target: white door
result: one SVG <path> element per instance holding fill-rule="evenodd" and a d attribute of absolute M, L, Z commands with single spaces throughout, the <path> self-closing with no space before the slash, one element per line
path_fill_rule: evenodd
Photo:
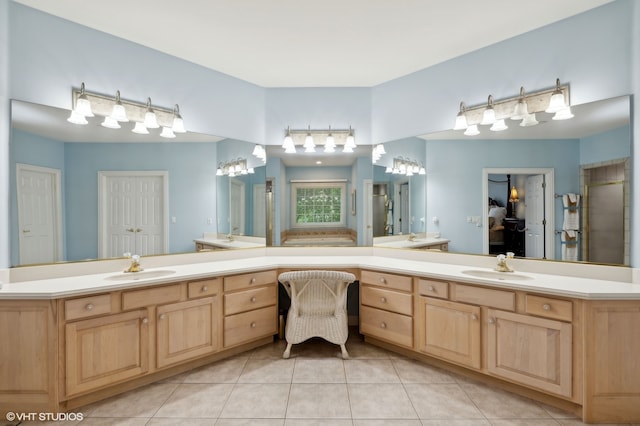
<path fill-rule="evenodd" d="M 393 184 L 395 188 L 394 201 L 394 233 L 405 234 L 410 233 L 410 217 L 409 183 L 407 182 Z"/>
<path fill-rule="evenodd" d="M 16 172 L 18 211 L 19 248 L 19 264 L 50 263 L 61 260 L 62 251 L 61 242 L 61 221 L 60 174 L 59 170 L 21 164 L 17 164 Z"/>
<path fill-rule="evenodd" d="M 545 213 L 544 202 L 545 198 L 544 189 L 544 175 L 535 175 L 526 177 L 524 194 L 525 200 L 525 256 L 535 258 L 545 258 Z"/>
<path fill-rule="evenodd" d="M 230 188 L 229 195 L 230 193 L 229 214 L 229 224 L 230 234 L 239 235 L 244 235 L 245 231 L 245 183 L 237 179 L 232 178 L 229 180 L 230 184 Z"/>
<path fill-rule="evenodd" d="M 168 228 L 166 195 L 167 187 L 167 172 L 100 172 L 99 177 L 100 184 L 99 235 L 99 257 L 118 257 L 127 252 L 143 256 L 166 253 L 168 249 L 167 226 Z"/>
<path fill-rule="evenodd" d="M 266 237 L 266 184 L 254 184 L 253 187 L 253 236 L 260 237 Z"/>

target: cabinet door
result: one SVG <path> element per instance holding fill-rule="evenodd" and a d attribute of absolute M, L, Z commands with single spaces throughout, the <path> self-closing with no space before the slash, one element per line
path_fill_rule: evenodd
<path fill-rule="evenodd" d="M 219 335 L 218 320 L 219 314 L 217 304 L 218 296 L 214 296 L 157 307 L 157 366 L 160 368 L 192 358 L 212 353 L 219 348 Z"/>
<path fill-rule="evenodd" d="M 66 339 L 66 395 L 72 395 L 106 386 L 127 379 L 145 374 L 149 367 L 149 330 L 147 314 L 147 308 L 134 311 L 65 324 Z"/>
<path fill-rule="evenodd" d="M 571 397 L 572 373 L 572 328 L 570 323 L 489 309 L 488 314 L 488 370 L 491 374 L 509 379 L 526 385 L 567 397 Z"/>
<path fill-rule="evenodd" d="M 418 332 L 420 340 L 419 349 L 424 352 L 444 359 L 478 369 L 481 367 L 481 336 L 480 307 L 425 297 L 420 297 L 421 319 Z"/>

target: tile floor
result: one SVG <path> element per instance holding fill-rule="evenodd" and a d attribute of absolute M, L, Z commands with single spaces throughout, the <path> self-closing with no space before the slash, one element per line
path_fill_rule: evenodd
<path fill-rule="evenodd" d="M 291 359 L 281 359 L 285 344 L 283 340 L 254 350 L 79 409 L 84 418 L 81 422 L 51 422 L 52 425 L 76 424 L 83 425 L 161 426 L 168 425 L 337 425 L 474 425 L 579 425 L 584 424 L 572 415 L 527 399 L 485 386 L 424 364 L 413 361 L 366 343 L 353 331 L 347 344 L 351 359 L 343 361 L 339 356 L 339 348 L 317 338 L 293 347 Z M 23 422 L 22 426 L 45 423 Z"/>

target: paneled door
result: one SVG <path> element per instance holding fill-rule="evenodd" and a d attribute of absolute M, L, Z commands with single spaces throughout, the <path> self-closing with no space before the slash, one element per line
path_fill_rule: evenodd
<path fill-rule="evenodd" d="M 266 184 L 253 184 L 253 231 L 252 235 L 256 237 L 266 237 Z"/>
<path fill-rule="evenodd" d="M 541 258 L 545 258 L 545 210 L 544 206 L 545 194 L 544 175 L 539 175 L 527 176 L 525 183 L 525 253 L 526 257 Z"/>
<path fill-rule="evenodd" d="M 143 256 L 164 253 L 168 252 L 167 189 L 168 174 L 164 172 L 100 172 L 99 180 L 100 184 L 99 235 L 100 257 L 118 257 L 127 252 Z"/>
<path fill-rule="evenodd" d="M 245 235 L 245 183 L 240 180 L 231 178 L 229 181 L 230 186 L 229 191 L 230 196 L 229 213 L 229 233 L 236 235 Z"/>
<path fill-rule="evenodd" d="M 21 164 L 17 164 L 16 173 L 18 208 L 19 256 L 19 264 L 50 263 L 61 260 L 62 253 L 61 226 L 60 170 Z"/>

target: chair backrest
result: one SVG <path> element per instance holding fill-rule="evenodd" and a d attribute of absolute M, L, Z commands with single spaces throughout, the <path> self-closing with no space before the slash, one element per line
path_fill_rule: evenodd
<path fill-rule="evenodd" d="M 284 286 L 291 299 L 291 310 L 298 315 L 330 315 L 346 309 L 346 298 L 348 285 L 356 280 L 355 275 L 346 272 L 323 270 L 309 270 L 303 271 L 286 272 L 279 275 L 278 279 Z"/>

